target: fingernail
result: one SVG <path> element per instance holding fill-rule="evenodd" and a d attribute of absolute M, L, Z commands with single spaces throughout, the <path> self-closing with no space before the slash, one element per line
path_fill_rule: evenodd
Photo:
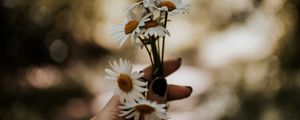
<path fill-rule="evenodd" d="M 191 91 L 193 91 L 193 88 L 190 86 L 184 86 L 187 88 Z"/>
<path fill-rule="evenodd" d="M 167 86 L 166 80 L 163 78 L 159 77 L 155 79 L 154 80 L 152 84 L 152 91 L 157 95 L 163 97 L 165 94 Z"/>
<path fill-rule="evenodd" d="M 182 59 L 180 56 L 178 59 L 177 57 L 177 61 L 180 61 L 181 63 Z"/>

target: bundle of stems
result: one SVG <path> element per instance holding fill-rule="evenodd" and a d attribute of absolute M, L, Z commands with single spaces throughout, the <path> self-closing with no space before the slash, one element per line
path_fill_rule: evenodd
<path fill-rule="evenodd" d="M 146 50 L 149 56 L 152 66 L 152 79 L 149 86 L 151 86 L 150 89 L 156 94 L 163 98 L 166 94 L 166 89 L 167 83 L 165 78 L 163 75 L 163 67 L 165 47 L 165 37 L 161 38 L 152 36 L 150 36 L 147 38 L 142 39 L 140 36 L 139 38 Z M 161 17 L 163 14 L 163 27 L 165 28 L 167 27 L 168 17 L 168 12 L 161 12 Z M 160 100 L 157 102 L 167 102 L 164 100 Z"/>

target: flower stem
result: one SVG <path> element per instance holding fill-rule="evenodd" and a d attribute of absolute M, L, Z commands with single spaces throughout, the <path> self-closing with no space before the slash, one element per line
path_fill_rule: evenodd
<path fill-rule="evenodd" d="M 150 43 L 153 57 L 154 61 L 153 77 L 155 78 L 156 77 L 161 76 L 163 75 L 162 66 L 159 53 L 158 54 L 156 43 L 156 38 L 152 36 L 150 41 L 151 41 Z"/>
<path fill-rule="evenodd" d="M 162 44 L 162 52 L 161 57 L 162 61 L 161 59 L 162 64 L 161 62 L 162 65 L 162 69 L 163 68 L 164 54 L 165 50 L 164 52 L 165 46 L 165 37 L 163 37 Z M 168 16 L 168 12 L 165 12 L 165 15 L 164 28 L 168 27 L 167 26 Z"/>
<path fill-rule="evenodd" d="M 141 42 L 142 42 L 144 47 L 145 47 L 150 59 L 151 63 L 151 65 L 154 65 L 151 53 L 147 45 L 140 36 L 139 38 Z"/>

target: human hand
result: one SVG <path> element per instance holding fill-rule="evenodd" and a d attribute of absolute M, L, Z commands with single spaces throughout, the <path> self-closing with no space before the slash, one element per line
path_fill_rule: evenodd
<path fill-rule="evenodd" d="M 92 120 L 124 120 L 118 116 L 120 111 L 119 107 L 120 103 L 119 97 L 117 96 L 113 96 L 99 114 L 98 114 L 91 119 Z M 170 101 L 183 99 L 191 95 L 192 91 L 192 88 L 189 86 L 172 85 L 168 85 L 167 88 L 166 101 Z M 169 60 L 165 62 L 164 63 L 164 67 L 163 74 L 165 77 L 171 74 L 177 70 L 181 65 L 181 58 L 174 60 Z M 153 80 L 152 79 L 152 67 L 150 66 L 148 67 L 147 67 L 143 70 L 144 74 L 144 78 L 149 81 Z M 153 90 L 152 92 L 151 89 L 147 92 L 149 96 L 153 96 Z M 157 100 L 157 98 L 155 97 L 150 97 L 151 100 Z"/>

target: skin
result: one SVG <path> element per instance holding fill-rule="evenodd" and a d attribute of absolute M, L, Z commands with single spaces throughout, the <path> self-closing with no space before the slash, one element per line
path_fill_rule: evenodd
<path fill-rule="evenodd" d="M 101 112 L 94 116 L 91 120 L 125 120 L 119 117 L 118 118 L 119 112 L 120 110 L 118 106 L 120 105 L 119 97 L 117 96 L 112 96 L 112 97 L 106 105 L 102 110 Z M 163 99 L 166 99 L 166 101 L 170 101 L 183 99 L 188 97 L 191 95 L 192 91 L 191 87 L 186 86 L 174 85 L 168 85 L 167 88 L 167 96 Z M 174 60 L 169 60 L 165 62 L 164 63 L 164 71 L 163 73 L 165 77 L 171 74 L 177 70 L 181 65 L 181 59 L 176 59 Z M 147 67 L 142 71 L 145 73 L 144 78 L 149 81 L 153 78 L 151 78 L 152 67 L 150 66 L 148 67 Z M 156 98 L 151 98 L 151 100 L 156 100 Z"/>

